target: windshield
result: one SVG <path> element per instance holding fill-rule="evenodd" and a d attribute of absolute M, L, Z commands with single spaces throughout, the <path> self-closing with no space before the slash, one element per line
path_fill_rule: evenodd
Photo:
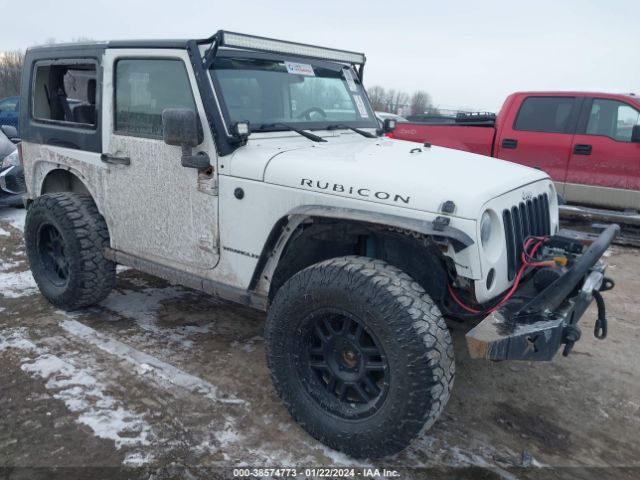
<path fill-rule="evenodd" d="M 291 62 L 283 60 L 245 58 L 217 57 L 211 71 L 228 125 L 246 121 L 250 122 L 252 131 L 284 130 L 282 123 L 301 129 L 322 129 L 334 124 L 345 124 L 351 127 L 376 128 L 375 117 L 369 105 L 359 80 L 353 69 L 337 65 Z"/>

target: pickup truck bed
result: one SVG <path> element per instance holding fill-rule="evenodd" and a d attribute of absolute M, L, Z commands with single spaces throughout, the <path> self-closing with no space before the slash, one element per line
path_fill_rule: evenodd
<path fill-rule="evenodd" d="M 640 99 L 633 95 L 575 92 L 521 92 L 508 97 L 493 124 L 434 124 L 400 123 L 392 133 L 393 138 L 431 144 L 495 157 L 546 171 L 555 182 L 558 191 L 568 202 L 602 208 L 640 211 Z"/>

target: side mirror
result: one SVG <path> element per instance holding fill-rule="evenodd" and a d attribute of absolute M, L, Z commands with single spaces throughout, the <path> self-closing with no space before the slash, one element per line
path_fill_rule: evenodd
<path fill-rule="evenodd" d="M 638 125 L 634 125 L 632 128 L 631 142 L 634 143 L 640 143 L 640 124 Z"/>
<path fill-rule="evenodd" d="M 204 169 L 210 167 L 210 160 L 208 156 L 205 152 L 200 152 L 193 156 L 192 149 L 203 142 L 203 132 L 197 115 L 195 111 L 190 109 L 173 108 L 162 110 L 163 139 L 166 144 L 171 145 L 182 146 L 182 152 L 181 163 L 183 167 L 191 168 Z"/>
<path fill-rule="evenodd" d="M 395 119 L 392 119 L 388 118 L 384 120 L 383 127 L 383 131 L 384 133 L 388 133 L 392 132 L 395 128 L 397 123 Z"/>
<path fill-rule="evenodd" d="M 19 142 L 18 134 L 17 130 L 14 126 L 10 125 L 2 125 L 0 129 L 12 142 L 17 143 Z"/>

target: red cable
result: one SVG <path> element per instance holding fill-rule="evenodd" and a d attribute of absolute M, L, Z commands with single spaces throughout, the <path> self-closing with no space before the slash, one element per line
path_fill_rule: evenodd
<path fill-rule="evenodd" d="M 458 299 L 453 290 L 450 284 L 448 284 L 448 290 L 451 296 L 456 303 L 463 309 L 471 313 L 477 314 L 482 312 L 481 310 L 477 310 L 472 308 L 465 305 Z"/>
<path fill-rule="evenodd" d="M 524 242 L 523 251 L 521 254 L 522 264 L 518 271 L 513 284 L 509 291 L 499 302 L 484 313 L 487 315 L 492 313 L 505 303 L 515 292 L 521 280 L 522 275 L 527 268 L 537 268 L 545 266 L 555 266 L 555 261 L 529 262 L 526 257 L 532 258 L 543 243 L 547 237 L 530 237 Z M 478 310 L 463 304 L 455 294 L 451 285 L 448 283 L 448 290 L 451 296 L 458 306 L 471 313 L 478 314 L 483 313 L 483 310 Z M 528 252 L 529 244 L 537 240 L 532 250 Z"/>

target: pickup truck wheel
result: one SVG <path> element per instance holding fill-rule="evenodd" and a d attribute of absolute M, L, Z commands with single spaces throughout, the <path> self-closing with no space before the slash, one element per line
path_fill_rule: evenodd
<path fill-rule="evenodd" d="M 315 438 L 333 448 L 359 458 L 381 457 L 399 452 L 439 417 L 450 395 L 454 377 L 453 349 L 449 332 L 438 308 L 420 286 L 402 271 L 382 261 L 361 257 L 341 257 L 313 265 L 294 275 L 278 291 L 269 310 L 265 334 L 268 363 L 276 390 L 295 420 Z"/>
<path fill-rule="evenodd" d="M 33 276 L 43 296 L 54 305 L 64 309 L 71 310 L 91 305 L 99 302 L 107 296 L 115 284 L 115 264 L 105 258 L 103 254 L 104 248 L 109 246 L 109 236 L 106 224 L 90 196 L 68 193 L 44 194 L 35 200 L 28 210 L 25 223 L 25 235 L 26 249 Z"/>

